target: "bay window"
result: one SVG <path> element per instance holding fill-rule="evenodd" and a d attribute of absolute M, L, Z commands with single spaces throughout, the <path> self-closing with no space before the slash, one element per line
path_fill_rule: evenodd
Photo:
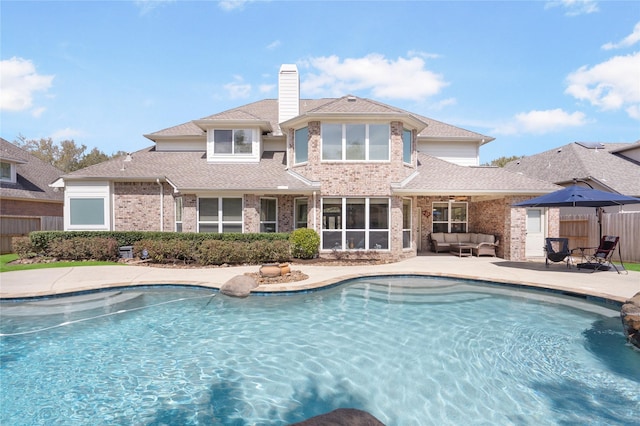
<path fill-rule="evenodd" d="M 308 128 L 307 127 L 300 129 L 296 130 L 294 136 L 294 161 L 296 164 L 306 162 L 308 161 Z"/>
<path fill-rule="evenodd" d="M 389 250 L 389 217 L 390 211 L 388 198 L 324 198 L 322 202 L 322 248 L 330 250 Z"/>
<path fill-rule="evenodd" d="M 390 148 L 390 126 L 387 124 L 341 124 L 325 123 L 321 125 L 322 145 L 322 160 L 343 161 L 388 161 Z"/>
<path fill-rule="evenodd" d="M 448 202 L 434 202 L 432 211 L 433 223 L 432 232 L 447 232 L 462 233 L 467 232 L 467 215 L 468 207 L 466 202 L 457 202 L 453 200 L 449 200 Z"/>
<path fill-rule="evenodd" d="M 236 232 L 241 233 L 243 228 L 242 219 L 242 213 L 243 207 L 242 198 L 198 198 L 198 232 L 228 233 Z"/>
<path fill-rule="evenodd" d="M 402 137 L 403 145 L 403 163 L 411 163 L 412 145 L 412 132 L 409 130 L 403 129 Z"/>

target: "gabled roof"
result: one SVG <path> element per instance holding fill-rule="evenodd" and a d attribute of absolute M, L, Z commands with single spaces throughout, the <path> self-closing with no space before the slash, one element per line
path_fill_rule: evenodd
<path fill-rule="evenodd" d="M 417 174 L 409 181 L 395 189 L 399 192 L 404 192 L 418 194 L 467 195 L 522 194 L 535 194 L 551 192 L 560 189 L 557 185 L 510 172 L 502 168 L 492 167 L 473 167 L 457 165 L 423 153 L 418 153 L 418 165 Z"/>
<path fill-rule="evenodd" d="M 505 165 L 505 169 L 538 179 L 559 184 L 572 183 L 574 178 L 595 181 L 604 187 L 624 195 L 633 196 L 640 196 L 640 165 L 613 153 L 635 145 L 620 143 L 597 143 L 575 142 L 567 145 L 513 161 Z"/>
<path fill-rule="evenodd" d="M 5 198 L 39 201 L 63 202 L 63 192 L 56 192 L 48 185 L 61 176 L 64 172 L 49 164 L 41 160 L 28 152 L 0 137 L 0 158 L 5 161 L 15 164 L 17 177 L 16 183 L 0 181 L 0 197 Z"/>
<path fill-rule="evenodd" d="M 369 99 L 349 95 L 338 98 L 308 99 L 300 99 L 299 106 L 299 116 L 309 115 L 310 117 L 336 114 L 355 114 L 366 115 L 385 114 L 409 117 L 427 125 L 420 132 L 418 136 L 422 138 L 455 139 L 467 139 L 488 142 L 494 138 L 454 126 L 401 109 Z M 274 134 L 281 135 L 278 119 L 278 99 L 266 99 L 204 117 L 200 120 L 253 120 L 257 122 L 268 121 L 271 125 Z M 204 130 L 196 124 L 197 120 L 164 129 L 144 136 L 152 140 L 169 137 L 185 137 L 204 136 Z"/>
<path fill-rule="evenodd" d="M 125 161 L 125 157 L 120 157 L 82 169 L 72 173 L 62 176 L 64 180 L 99 179 L 118 181 L 167 181 L 180 191 L 206 191 L 214 189 L 218 191 L 242 191 L 281 192 L 309 191 L 316 188 L 313 182 L 309 182 L 286 170 L 286 158 L 284 152 L 264 152 L 260 162 L 256 163 L 207 163 L 205 151 L 175 152 L 156 152 L 152 147 L 132 153 L 130 161 Z"/>

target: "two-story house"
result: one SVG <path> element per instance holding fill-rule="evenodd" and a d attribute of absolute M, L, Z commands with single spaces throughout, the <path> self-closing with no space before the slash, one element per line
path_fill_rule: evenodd
<path fill-rule="evenodd" d="M 65 175 L 53 185 L 65 188 L 65 230 L 141 230 L 197 232 L 288 232 L 300 227 L 314 228 L 321 237 L 321 256 L 335 252 L 370 253 L 392 260 L 413 256 L 426 248 L 430 232 L 478 232 L 495 234 L 500 240 L 499 256 L 511 259 L 523 259 L 526 233 L 526 209 L 511 209 L 512 203 L 558 189 L 555 185 L 496 168 L 479 167 L 479 147 L 493 138 L 443 123 L 382 103 L 354 96 L 326 99 L 300 99 L 298 71 L 296 65 L 283 65 L 280 70 L 278 99 L 265 99 L 145 135 L 155 143 L 152 147 Z M 557 233 L 557 218 L 550 214 L 547 234 Z"/>

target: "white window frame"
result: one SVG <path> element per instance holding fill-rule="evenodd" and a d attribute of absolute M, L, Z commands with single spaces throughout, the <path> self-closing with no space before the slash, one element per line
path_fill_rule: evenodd
<path fill-rule="evenodd" d="M 183 232 L 183 220 L 184 204 L 183 197 L 176 197 L 174 203 L 174 212 L 175 232 Z"/>
<path fill-rule="evenodd" d="M 322 250 L 328 250 L 347 251 L 351 250 L 374 251 L 391 251 L 391 200 L 387 197 L 326 197 L 321 200 L 321 244 Z M 372 227 L 372 206 L 379 203 L 371 201 L 380 201 L 383 200 L 387 202 L 383 204 L 387 206 L 386 228 L 378 228 Z M 363 227 L 350 227 L 348 222 L 352 217 L 348 210 L 350 206 L 360 205 L 360 201 L 364 201 L 364 210 Z M 328 229 L 328 218 L 325 217 L 325 203 L 330 200 L 339 201 L 340 208 L 340 212 L 338 216 L 332 215 L 331 223 L 337 227 Z M 386 248 L 373 243 L 375 235 L 386 233 Z M 337 242 L 333 245 L 329 246 L 329 242 L 326 239 Z M 339 204 L 335 202 L 331 204 Z"/>
<path fill-rule="evenodd" d="M 412 149 L 413 141 L 413 132 L 407 129 L 403 129 L 402 133 L 403 149 L 403 162 L 406 164 L 411 164 L 412 160 L 412 155 L 413 147 Z M 408 153 L 408 158 L 406 157 Z"/>
<path fill-rule="evenodd" d="M 435 205 L 446 206 L 447 210 L 447 218 L 446 219 L 435 221 L 436 215 L 432 213 L 432 228 L 432 232 L 463 233 L 468 232 L 468 217 L 469 213 L 468 206 L 468 202 L 452 200 L 446 201 L 434 201 L 432 204 L 432 212 L 435 213 Z M 464 206 L 465 211 L 464 220 L 459 220 L 454 217 L 454 207 L 460 207 Z M 437 230 L 439 231 L 434 230 L 434 224 L 447 224 L 447 231 Z"/>
<path fill-rule="evenodd" d="M 309 153 L 308 148 L 308 127 L 303 127 L 305 128 L 298 129 L 294 131 L 294 164 L 303 164 L 308 162 L 308 157 Z M 302 157 L 299 157 L 298 154 L 301 150 L 302 145 L 306 150 L 306 155 Z M 303 130 L 306 135 L 306 138 L 302 138 Z"/>
<path fill-rule="evenodd" d="M 391 127 L 390 123 L 335 123 L 327 122 L 321 124 L 321 161 L 326 162 L 390 162 L 391 140 Z M 347 153 L 348 149 L 347 140 L 347 127 L 352 125 L 361 125 L 365 126 L 364 158 L 360 159 L 347 159 Z M 371 159 L 370 126 L 385 126 L 388 130 L 387 151 L 385 159 Z M 325 158 L 324 145 L 324 130 L 326 125 L 341 126 L 341 147 L 340 158 L 331 159 Z"/>
<path fill-rule="evenodd" d="M 235 226 L 240 225 L 240 231 L 230 231 L 233 232 L 244 232 L 244 202 L 243 197 L 225 197 L 204 196 L 198 197 L 197 210 L 197 220 L 198 232 L 203 232 L 224 233 L 225 226 Z M 241 220 L 225 220 L 224 215 L 224 200 L 241 200 Z M 201 220 L 201 199 L 217 199 L 217 220 Z M 218 229 L 210 231 L 201 231 L 202 225 L 210 226 L 214 226 Z"/>
<path fill-rule="evenodd" d="M 273 197 L 260 197 L 260 232 L 263 233 L 274 232 L 278 232 L 278 202 L 277 198 Z M 263 201 L 271 201 L 275 203 L 275 218 L 272 220 L 265 220 L 264 215 Z M 264 229 L 269 225 L 273 225 L 273 231 L 269 231 Z"/>
<path fill-rule="evenodd" d="M 17 179 L 16 176 L 16 168 L 15 163 L 10 162 L 6 161 L 1 161 L 2 166 L 8 166 L 8 170 L 9 174 L 8 176 L 4 176 L 0 173 L 0 181 L 6 182 L 15 183 Z"/>
<path fill-rule="evenodd" d="M 403 219 L 402 242 L 403 249 L 410 249 L 412 242 L 412 232 L 413 214 L 412 216 L 413 208 L 413 200 L 410 198 L 403 198 Z M 404 210 L 408 203 L 408 211 Z M 408 222 L 404 219 L 408 219 Z"/>
<path fill-rule="evenodd" d="M 215 128 L 207 129 L 207 161 L 212 162 L 260 162 L 260 133 L 258 128 L 238 128 Z M 216 151 L 216 139 L 215 141 L 216 132 L 227 131 L 231 132 L 231 152 L 222 152 Z M 243 131 L 249 134 L 251 148 L 250 152 L 236 152 L 235 136 L 238 131 Z"/>
<path fill-rule="evenodd" d="M 294 198 L 294 210 L 293 214 L 294 222 L 294 229 L 304 228 L 308 228 L 308 211 L 309 201 L 308 197 Z M 298 216 L 299 210 L 300 205 L 306 205 L 305 214 L 305 219 L 303 220 Z M 301 225 L 304 224 L 304 226 Z"/>

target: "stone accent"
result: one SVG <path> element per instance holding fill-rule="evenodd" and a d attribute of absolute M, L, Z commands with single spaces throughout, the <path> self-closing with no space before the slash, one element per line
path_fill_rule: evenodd
<path fill-rule="evenodd" d="M 623 304 L 620 314 L 625 335 L 630 343 L 640 350 L 640 292 L 639 292 Z"/>
<path fill-rule="evenodd" d="M 220 291 L 223 294 L 234 297 L 247 297 L 250 293 L 253 288 L 259 287 L 255 279 L 249 276 L 245 275 L 239 275 L 230 279 L 221 286 Z"/>

